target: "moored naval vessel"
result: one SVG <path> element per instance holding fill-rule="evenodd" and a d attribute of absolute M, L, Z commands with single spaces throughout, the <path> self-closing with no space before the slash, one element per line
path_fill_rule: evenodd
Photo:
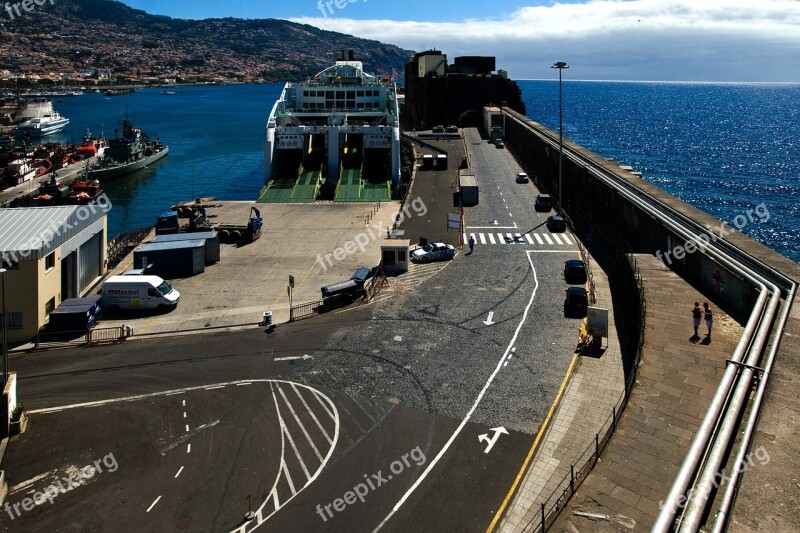
<path fill-rule="evenodd" d="M 265 147 L 265 184 L 259 202 L 312 202 L 319 199 L 339 201 L 388 201 L 399 188 L 401 176 L 399 111 L 396 84 L 392 77 L 378 77 L 364 72 L 363 65 L 350 50 L 332 65 L 305 82 L 286 84 L 268 119 Z"/>
<path fill-rule="evenodd" d="M 122 122 L 122 133 L 113 139 L 109 140 L 102 157 L 89 170 L 88 179 L 106 181 L 141 169 L 166 156 L 170 149 L 156 140 L 150 140 L 142 130 L 134 127 L 127 116 Z"/>

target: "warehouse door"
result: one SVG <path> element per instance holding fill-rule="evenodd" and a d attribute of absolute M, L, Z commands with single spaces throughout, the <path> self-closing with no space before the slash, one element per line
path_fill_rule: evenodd
<path fill-rule="evenodd" d="M 80 247 L 78 257 L 79 273 L 78 286 L 81 293 L 100 275 L 102 258 L 102 231 L 94 236 Z"/>
<path fill-rule="evenodd" d="M 73 251 L 61 260 L 61 299 L 62 301 L 69 298 L 74 298 L 78 296 L 77 285 L 76 280 L 77 282 L 77 251 Z"/>

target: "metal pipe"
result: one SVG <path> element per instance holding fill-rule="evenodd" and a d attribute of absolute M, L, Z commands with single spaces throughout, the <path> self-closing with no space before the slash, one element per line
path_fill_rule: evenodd
<path fill-rule="evenodd" d="M 749 450 L 760 414 L 760 409 L 765 395 L 767 383 L 772 370 L 780 343 L 778 341 L 773 343 L 764 365 L 762 374 L 743 433 L 741 442 L 733 464 L 735 467 L 742 464 Z M 728 482 L 715 518 L 712 533 L 722 533 L 726 530 L 729 516 L 733 508 L 733 502 L 737 493 L 739 482 L 744 472 L 738 468 L 734 468 Z M 778 322 L 777 330 L 782 331 L 788 318 L 796 292 L 796 285 L 793 285 L 785 300 L 785 304 Z"/>

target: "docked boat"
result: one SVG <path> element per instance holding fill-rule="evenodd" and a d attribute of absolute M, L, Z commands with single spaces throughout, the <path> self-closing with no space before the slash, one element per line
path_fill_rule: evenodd
<path fill-rule="evenodd" d="M 399 113 L 396 84 L 392 78 L 375 76 L 364 72 L 362 63 L 351 50 L 332 65 L 305 82 L 286 84 L 268 119 L 265 144 L 265 187 L 259 202 L 310 202 L 321 200 L 378 202 L 391 200 L 399 191 L 401 171 Z"/>
<path fill-rule="evenodd" d="M 86 205 L 96 203 L 99 197 L 103 194 L 103 190 L 100 186 L 100 182 L 96 180 L 90 181 L 78 181 L 72 184 L 71 189 L 61 203 L 68 205 Z"/>
<path fill-rule="evenodd" d="M 37 172 L 37 168 L 33 165 L 31 160 L 27 159 L 18 159 L 9 163 L 6 168 L 5 175 L 5 181 L 6 185 L 11 187 L 22 184 L 34 178 Z"/>
<path fill-rule="evenodd" d="M 89 177 L 94 180 L 108 180 L 140 170 L 168 155 L 169 147 L 155 140 L 150 140 L 142 130 L 133 126 L 127 116 L 122 123 L 122 134 L 113 139 L 109 140 L 102 157 L 89 170 Z"/>
<path fill-rule="evenodd" d="M 74 154 L 74 159 L 76 160 L 87 159 L 92 157 L 96 157 L 100 158 L 104 155 L 106 147 L 106 140 L 102 137 L 94 137 L 88 129 L 83 139 L 82 145 L 76 148 Z"/>
<path fill-rule="evenodd" d="M 28 120 L 18 126 L 13 131 L 13 135 L 20 136 L 30 135 L 30 137 L 41 137 L 57 133 L 63 130 L 70 122 L 68 118 L 64 117 L 58 112 L 54 111 Z"/>

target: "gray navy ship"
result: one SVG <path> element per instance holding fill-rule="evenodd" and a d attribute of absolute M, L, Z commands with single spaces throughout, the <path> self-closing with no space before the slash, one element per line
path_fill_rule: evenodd
<path fill-rule="evenodd" d="M 89 170 L 89 179 L 105 181 L 140 170 L 166 156 L 170 149 L 156 140 L 150 140 L 142 130 L 133 126 L 127 115 L 122 122 L 122 133 L 109 141 L 102 158 L 97 161 Z"/>

